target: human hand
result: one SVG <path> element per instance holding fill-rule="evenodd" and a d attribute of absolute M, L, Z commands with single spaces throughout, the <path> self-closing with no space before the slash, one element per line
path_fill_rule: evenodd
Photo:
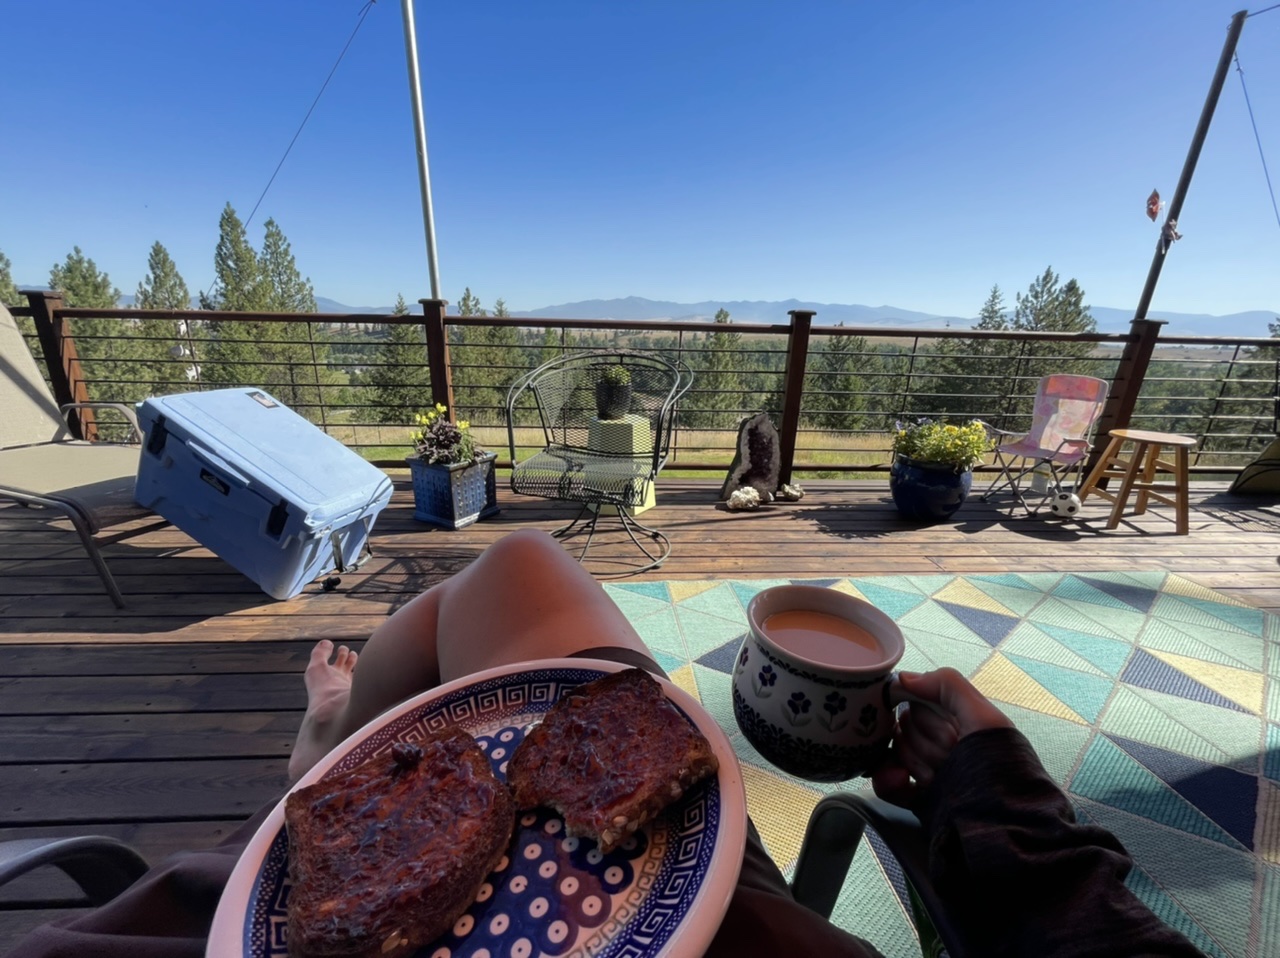
<path fill-rule="evenodd" d="M 1013 727 L 1013 723 L 962 675 L 951 667 L 925 673 L 900 672 L 898 680 L 904 692 L 933 707 L 907 706 L 899 716 L 889 756 L 872 776 L 873 788 L 880 798 L 905 808 L 913 808 L 917 803 L 920 793 L 931 785 L 937 770 L 946 760 L 955 744 L 968 734 L 986 729 Z"/>

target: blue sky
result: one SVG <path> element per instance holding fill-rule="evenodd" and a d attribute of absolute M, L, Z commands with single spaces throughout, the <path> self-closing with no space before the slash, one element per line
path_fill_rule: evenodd
<path fill-rule="evenodd" d="M 418 0 L 416 9 L 443 297 L 456 302 L 464 288 L 522 309 L 591 298 L 797 300 L 891 306 L 972 317 L 994 283 L 1011 299 L 1048 265 L 1081 283 L 1092 305 L 1136 306 L 1159 232 L 1142 211 L 1151 188 L 1172 196 L 1237 0 L 1074 0 L 1070 3 L 850 0 L 611 2 Z M 363 0 L 17 0 L 3 4 L 8 39 L 0 106 L 9 133 L 0 152 L 0 244 L 19 284 L 45 284 L 49 268 L 78 244 L 127 293 L 142 279 L 151 242 L 164 242 L 193 290 L 210 285 L 219 211 L 228 200 L 247 217 L 358 18 Z M 268 215 L 280 223 L 318 294 L 355 306 L 429 295 L 399 0 L 378 0 L 249 228 L 255 245 Z M 1222 313 L 1280 308 L 1280 235 L 1240 84 L 1233 67 L 1183 210 L 1180 241 L 1166 262 L 1151 311 Z M 1273 182 L 1280 190 L 1280 9 L 1247 20 L 1238 52 Z"/>

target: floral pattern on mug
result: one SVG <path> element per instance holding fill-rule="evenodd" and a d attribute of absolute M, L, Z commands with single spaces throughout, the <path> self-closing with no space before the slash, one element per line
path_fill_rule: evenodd
<path fill-rule="evenodd" d="M 740 671 L 747 665 L 749 658 L 749 652 L 748 647 L 744 644 L 740 652 L 737 664 L 737 670 Z"/>
<path fill-rule="evenodd" d="M 793 726 L 799 726 L 807 724 L 813 719 L 809 713 L 812 703 L 802 691 L 792 692 L 789 698 L 784 704 L 784 714 Z"/>
<path fill-rule="evenodd" d="M 757 675 L 753 682 L 754 690 L 757 696 L 761 698 L 766 698 L 772 696 L 772 687 L 776 684 L 778 676 L 771 665 L 765 664 Z"/>
<path fill-rule="evenodd" d="M 818 713 L 818 720 L 824 727 L 833 732 L 841 730 L 848 724 L 847 720 L 838 720 L 839 715 L 847 710 L 848 704 L 847 698 L 839 693 L 833 691 L 826 696 L 822 708 L 822 713 Z"/>
<path fill-rule="evenodd" d="M 875 733 L 878 714 L 878 708 L 873 704 L 865 704 L 859 715 L 859 733 L 863 738 Z"/>

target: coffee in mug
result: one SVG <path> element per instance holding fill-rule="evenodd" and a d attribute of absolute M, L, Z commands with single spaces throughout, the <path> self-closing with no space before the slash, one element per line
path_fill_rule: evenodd
<path fill-rule="evenodd" d="M 732 693 L 735 718 L 744 735 L 766 760 L 785 772 L 813 781 L 842 781 L 871 772 L 883 759 L 889 747 L 895 719 L 890 691 L 894 668 L 906 649 L 901 631 L 889 616 L 862 599 L 826 587 L 792 585 L 767 588 L 748 603 L 748 628 L 734 668 Z"/>
<path fill-rule="evenodd" d="M 842 665 L 873 665 L 883 661 L 887 653 L 872 632 L 848 620 L 832 614 L 803 609 L 794 609 L 772 613 L 762 624 L 763 632 L 781 648 L 813 661 Z"/>

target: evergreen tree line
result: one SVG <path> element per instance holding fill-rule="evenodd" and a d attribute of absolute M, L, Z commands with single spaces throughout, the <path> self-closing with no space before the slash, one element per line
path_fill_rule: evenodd
<path fill-rule="evenodd" d="M 147 395 L 229 385 L 258 385 L 317 422 L 336 411 L 343 422 L 405 424 L 431 403 L 424 330 L 419 323 L 355 325 L 338 329 L 302 321 L 244 322 L 78 319 L 73 328 L 93 398 L 136 402 Z M 1111 377 L 1116 363 L 1088 342 L 1033 342 L 961 336 L 903 345 L 901 338 L 878 341 L 839 332 L 813 335 L 806 366 L 802 429 L 883 433 L 903 419 L 981 417 L 1010 430 L 1026 427 L 1036 381 L 1052 371 Z M 744 416 L 763 410 L 781 416 L 785 352 L 774 336 L 766 340 L 736 330 L 727 311 L 719 310 L 711 333 L 634 334 L 499 326 L 448 328 L 457 416 L 485 426 L 502 424 L 507 389 L 525 371 L 569 349 L 627 345 L 681 358 L 694 370 L 694 386 L 681 408 L 681 425 L 693 429 L 733 429 Z M 1155 361 L 1136 412 L 1141 425 L 1197 434 L 1207 431 L 1266 434 L 1273 394 L 1269 371 L 1280 349 L 1251 350 L 1224 383 L 1220 363 Z M 255 250 L 230 203 L 222 212 L 214 258 L 215 282 L 198 297 L 202 309 L 253 312 L 316 312 L 312 283 L 300 273 L 288 241 L 274 219 L 266 222 L 261 250 Z M 1095 332 L 1081 286 L 1046 268 L 1008 308 L 1001 289 L 994 285 L 980 311 L 976 330 Z M 50 271 L 50 283 L 70 306 L 115 307 L 121 295 L 110 280 L 78 247 Z M 141 309 L 188 309 L 192 295 L 167 250 L 156 241 L 135 298 Z M 510 316 L 501 297 L 488 310 L 468 286 L 452 311 L 461 316 Z M 0 252 L 0 302 L 19 304 L 7 258 Z M 1212 448 L 1246 448 L 1244 438 L 1214 440 Z M 411 312 L 402 295 L 396 297 L 395 315 Z M 1280 320 L 1271 333 L 1280 338 Z"/>

